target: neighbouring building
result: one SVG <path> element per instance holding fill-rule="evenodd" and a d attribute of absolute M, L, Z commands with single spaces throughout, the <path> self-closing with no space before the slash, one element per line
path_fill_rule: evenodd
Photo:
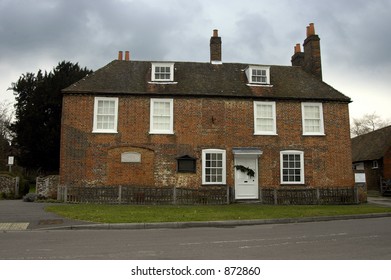
<path fill-rule="evenodd" d="M 384 192 L 386 191 L 391 193 L 391 184 L 386 188 L 381 188 L 382 182 L 384 187 L 386 187 L 386 182 L 391 180 L 391 126 L 388 126 L 369 133 L 352 138 L 352 156 L 353 168 L 355 173 L 356 181 L 365 182 L 368 190 L 374 190 Z"/>
<path fill-rule="evenodd" d="M 118 58 L 80 81 L 63 90 L 60 184 L 68 186 L 113 186 L 118 185 L 154 187 L 174 186 L 191 188 L 221 186 L 230 186 L 235 193 L 235 199 L 258 199 L 260 188 L 276 188 L 353 187 L 354 182 L 351 164 L 351 148 L 348 105 L 352 100 L 322 81 L 321 60 L 319 37 L 315 32 L 314 25 L 309 24 L 303 53 L 297 43 L 291 66 L 238 63 L 227 63 L 222 60 L 222 41 L 215 29 L 210 40 L 210 62 L 148 61 L 132 61 L 129 52 L 119 52 Z"/>

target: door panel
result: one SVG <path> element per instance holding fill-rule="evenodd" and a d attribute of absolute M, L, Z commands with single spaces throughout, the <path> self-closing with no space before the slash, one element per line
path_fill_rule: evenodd
<path fill-rule="evenodd" d="M 258 190 L 258 156 L 243 156 L 237 155 L 235 158 L 235 165 L 241 165 L 248 168 L 252 169 L 255 173 L 253 177 L 248 175 L 247 173 L 240 170 L 235 169 L 235 199 L 258 199 L 259 195 Z"/>

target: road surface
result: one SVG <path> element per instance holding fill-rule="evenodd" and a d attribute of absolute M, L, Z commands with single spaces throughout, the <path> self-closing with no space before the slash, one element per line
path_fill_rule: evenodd
<path fill-rule="evenodd" d="M 160 229 L 138 230 L 88 230 L 8 231 L 0 232 L 0 259 L 105 259 L 124 260 L 139 259 L 143 260 L 152 259 L 156 260 L 167 259 L 218 259 L 307 260 L 318 259 L 322 260 L 359 259 L 391 259 L 391 218 L 365 219 L 304 223 L 249 226 L 242 226 L 230 228 L 212 228 Z"/>

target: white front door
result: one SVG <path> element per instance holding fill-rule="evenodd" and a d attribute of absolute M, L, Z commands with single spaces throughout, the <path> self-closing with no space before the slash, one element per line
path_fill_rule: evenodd
<path fill-rule="evenodd" d="M 236 155 L 235 158 L 235 199 L 259 199 L 258 182 L 258 155 Z M 254 176 L 250 176 L 247 171 L 243 172 L 239 167 L 241 166 L 248 168 L 254 171 Z"/>

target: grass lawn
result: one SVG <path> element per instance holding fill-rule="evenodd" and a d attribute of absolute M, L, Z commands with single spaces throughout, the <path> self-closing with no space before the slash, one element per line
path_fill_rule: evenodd
<path fill-rule="evenodd" d="M 361 205 L 344 205 L 338 206 L 334 205 L 294 206 L 283 206 L 248 204 L 235 204 L 215 206 L 178 206 L 170 205 L 166 206 L 128 205 L 112 205 L 90 204 L 65 204 L 63 205 L 51 205 L 46 207 L 46 211 L 55 213 L 66 218 L 101 223 L 133 223 L 156 222 L 172 222 L 205 221 L 238 220 L 261 219 L 290 218 L 343 215 L 391 212 L 391 208 L 365 204 Z"/>

